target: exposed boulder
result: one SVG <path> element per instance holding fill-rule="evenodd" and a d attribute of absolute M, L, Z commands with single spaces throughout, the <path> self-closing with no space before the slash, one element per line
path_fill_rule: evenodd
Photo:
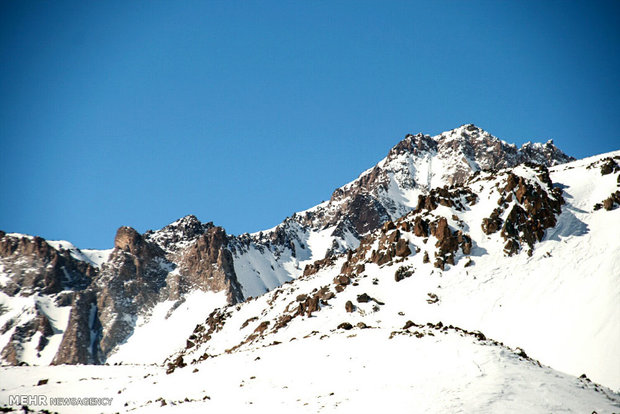
<path fill-rule="evenodd" d="M 339 324 L 337 328 L 338 329 L 349 330 L 353 328 L 353 326 L 348 322 L 344 322 L 340 324 Z"/>

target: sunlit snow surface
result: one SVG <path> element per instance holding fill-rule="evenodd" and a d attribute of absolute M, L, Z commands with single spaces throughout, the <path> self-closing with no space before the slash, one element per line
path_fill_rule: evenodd
<path fill-rule="evenodd" d="M 158 303 L 154 308 L 147 313 L 139 316 L 136 322 L 134 334 L 111 355 L 107 362 L 111 364 L 118 363 L 149 364 L 157 364 L 162 363 L 162 355 L 168 355 L 185 346 L 187 336 L 198 323 L 204 323 L 204 314 L 208 314 L 216 307 L 224 306 L 227 302 L 226 295 L 224 291 L 215 293 L 196 290 L 186 295 L 180 300 L 170 300 Z M 151 352 L 154 348 L 158 352 Z"/>
<path fill-rule="evenodd" d="M 64 240 L 56 241 L 46 240 L 47 244 L 57 250 L 68 250 L 73 258 L 79 260 L 86 262 L 95 267 L 100 267 L 102 263 L 106 262 L 113 249 L 100 250 L 90 249 L 79 249 L 69 242 Z"/>
<path fill-rule="evenodd" d="M 52 397 L 100 397 L 114 398 L 110 407 L 39 407 L 69 413 L 108 412 L 231 413 L 401 412 L 526 413 L 565 412 L 569 413 L 612 412 L 619 410 L 617 397 L 606 390 L 584 381 L 522 359 L 504 348 L 479 343 L 471 338 L 450 334 L 415 338 L 398 336 L 390 340 L 386 330 L 369 329 L 361 331 L 333 334 L 321 340 L 316 336 L 303 340 L 213 358 L 166 375 L 161 368 L 153 366 L 116 366 L 14 367 L 4 368 L 0 401 L 6 401 L 11 394 L 34 394 Z M 35 386 L 40 379 L 48 379 L 47 385 Z"/>

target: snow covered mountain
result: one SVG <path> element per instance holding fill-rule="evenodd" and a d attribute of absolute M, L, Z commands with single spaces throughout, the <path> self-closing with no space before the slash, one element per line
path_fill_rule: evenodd
<path fill-rule="evenodd" d="M 437 322 L 487 334 L 513 347 L 523 347 L 532 356 L 557 369 L 577 375 L 584 373 L 595 380 L 620 390 L 620 356 L 614 351 L 620 344 L 620 271 L 620 208 L 620 156 L 617 152 L 548 168 L 534 164 L 476 174 L 461 185 L 435 189 L 421 198 L 417 208 L 394 222 L 390 221 L 364 238 L 357 249 L 318 262 L 297 279 L 257 299 L 215 310 L 188 338 L 186 349 L 170 359 L 200 360 L 209 356 L 266 346 L 275 342 L 286 343 L 294 337 L 332 335 L 343 324 L 364 329 L 368 326 L 409 335 L 420 326 L 406 322 Z"/>
<path fill-rule="evenodd" d="M 549 142 L 515 147 L 470 124 L 436 136 L 410 135 L 391 149 L 386 157 L 354 181 L 336 190 L 328 201 L 288 218 L 273 229 L 253 234 L 229 235 L 221 228 L 189 215 L 161 229 L 140 234 L 127 226 L 118 229 L 113 250 L 83 251 L 68 243 L 15 234 L 0 234 L 0 346 L 5 364 L 160 363 L 166 358 L 172 377 L 186 364 L 229 367 L 253 354 L 266 356 L 275 345 L 291 358 L 297 352 L 311 353 L 314 347 L 351 352 L 349 343 L 379 343 L 377 350 L 412 346 L 424 354 L 440 348 L 450 354 L 465 346 L 477 365 L 496 371 L 511 360 L 520 376 L 524 369 L 540 380 L 552 370 L 533 364 L 529 356 L 553 368 L 574 375 L 583 374 L 616 390 L 620 389 L 620 360 L 614 351 L 620 344 L 620 272 L 620 239 L 617 234 L 620 223 L 620 151 L 574 162 Z M 562 387 L 593 388 L 586 380 L 561 380 Z M 617 407 L 617 396 L 607 389 L 601 403 Z M 356 359 L 372 364 L 367 352 L 357 351 Z M 464 378 L 470 378 L 469 368 L 456 364 Z"/>

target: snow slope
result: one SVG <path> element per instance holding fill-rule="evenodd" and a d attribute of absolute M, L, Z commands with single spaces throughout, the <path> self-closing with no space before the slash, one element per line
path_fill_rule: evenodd
<path fill-rule="evenodd" d="M 219 412 L 251 413 L 412 412 L 543 413 L 556 412 L 581 413 L 618 411 L 620 404 L 618 395 L 588 381 L 563 374 L 524 358 L 504 347 L 457 334 L 428 328 L 429 335 L 419 338 L 407 335 L 396 335 L 391 340 L 389 331 L 378 329 L 332 332 L 322 339 L 317 335 L 287 343 L 216 356 L 166 375 L 160 366 L 116 366 L 2 367 L 4 380 L 0 390 L 0 404 L 7 404 L 9 396 L 17 393 L 43 395 L 49 397 L 95 397 L 112 399 L 111 406 L 33 406 L 29 408 L 59 410 L 64 413 L 115 412 L 149 413 L 155 411 L 167 413 L 188 413 Z M 48 384 L 37 386 L 39 379 L 48 379 Z"/>
<path fill-rule="evenodd" d="M 204 313 L 210 313 L 213 309 L 226 305 L 227 302 L 225 292 L 207 292 L 196 290 L 177 300 L 169 300 L 158 303 L 154 308 L 138 316 L 134 332 L 124 344 L 120 345 L 118 350 L 106 361 L 111 364 L 121 363 L 140 364 L 156 364 L 161 363 L 161 355 L 170 354 L 185 346 L 187 332 L 191 332 L 197 324 L 202 322 Z M 152 349 L 157 349 L 157 352 L 148 352 Z"/>

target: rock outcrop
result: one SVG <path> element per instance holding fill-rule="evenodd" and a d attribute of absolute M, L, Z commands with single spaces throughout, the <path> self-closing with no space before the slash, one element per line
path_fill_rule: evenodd
<path fill-rule="evenodd" d="M 96 291 L 92 290 L 86 290 L 82 292 L 75 292 L 71 311 L 69 321 L 57 353 L 52 362 L 53 365 L 69 364 L 98 364 L 104 361 L 100 346 L 100 340 L 102 333 L 102 329 L 98 315 L 97 298 Z"/>
<path fill-rule="evenodd" d="M 36 293 L 47 294 L 53 294 L 65 290 L 82 289 L 88 286 L 93 278 L 97 275 L 97 270 L 87 263 L 73 258 L 68 250 L 58 250 L 49 245 L 42 237 L 36 237 L 5 234 L 3 233 L 0 238 L 0 260 L 3 267 L 3 271 L 8 277 L 8 283 L 0 287 L 0 290 L 10 296 L 18 295 L 29 296 Z"/>

